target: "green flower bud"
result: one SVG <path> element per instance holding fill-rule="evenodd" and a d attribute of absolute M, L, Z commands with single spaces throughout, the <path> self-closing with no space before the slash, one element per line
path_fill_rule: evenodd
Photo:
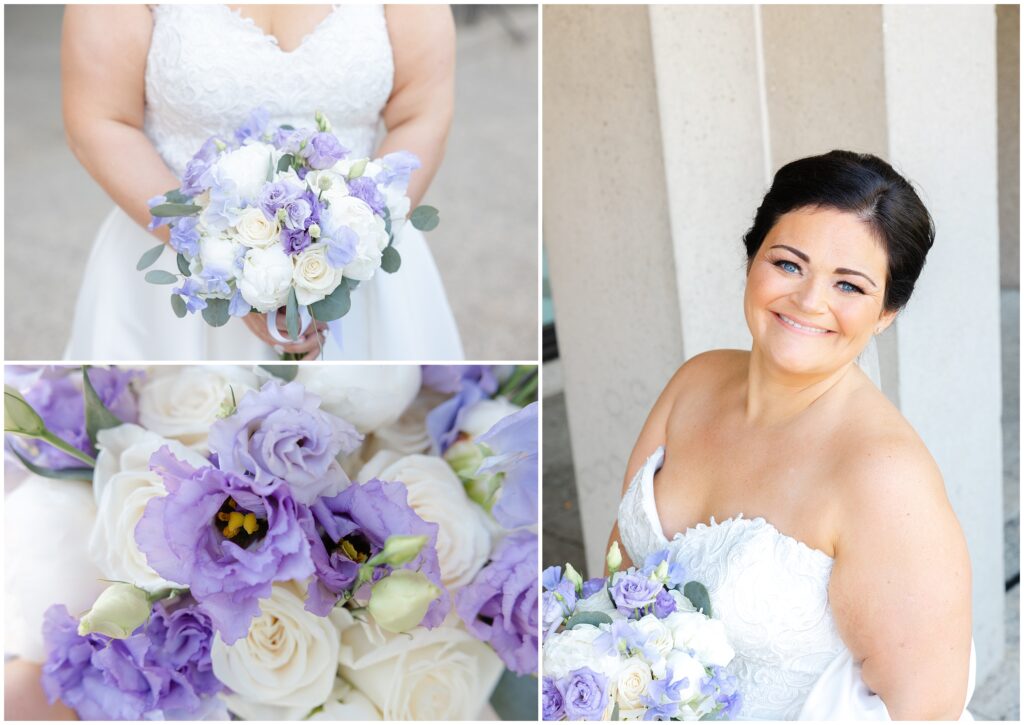
<path fill-rule="evenodd" d="M 372 617 L 381 628 L 394 633 L 405 632 L 419 625 L 432 602 L 440 596 L 441 590 L 426 578 L 423 573 L 404 569 L 400 569 L 375 583 L 372 588 L 368 609 Z"/>
<path fill-rule="evenodd" d="M 88 613 L 82 616 L 78 630 L 81 635 L 97 632 L 116 639 L 123 639 L 128 637 L 141 625 L 148 621 L 151 610 L 150 600 L 146 591 L 131 584 L 123 583 L 114 583 L 101 593 Z"/>
<path fill-rule="evenodd" d="M 213 139 L 218 152 L 222 152 L 228 147 L 225 143 L 218 139 Z"/>
<path fill-rule="evenodd" d="M 315 121 L 320 132 L 329 132 L 331 129 L 331 124 L 325 115 L 320 111 L 316 111 L 315 116 Z"/>
<path fill-rule="evenodd" d="M 332 181 L 331 178 L 325 175 L 321 175 L 318 179 L 317 184 L 320 190 L 325 191 L 330 189 L 332 185 Z"/>
<path fill-rule="evenodd" d="M 456 474 L 465 483 L 473 480 L 476 473 L 485 458 L 485 454 L 479 445 L 467 440 L 462 440 L 452 445 L 444 454 L 445 459 Z"/>
<path fill-rule="evenodd" d="M 5 431 L 33 437 L 40 437 L 46 430 L 45 423 L 39 415 L 15 388 L 5 384 L 4 406 L 5 412 Z"/>
<path fill-rule="evenodd" d="M 283 207 L 278 209 L 276 216 L 279 222 L 284 223 L 287 217 L 287 213 Z"/>
<path fill-rule="evenodd" d="M 618 542 L 613 542 L 607 554 L 606 561 L 609 573 L 616 573 L 620 568 L 622 564 L 622 557 Z"/>
<path fill-rule="evenodd" d="M 424 535 L 415 536 L 405 535 L 393 535 L 388 537 L 382 550 L 365 564 L 371 567 L 387 564 L 395 568 L 403 566 L 418 556 L 427 541 L 428 537 Z"/>
<path fill-rule="evenodd" d="M 574 586 L 578 594 L 582 592 L 583 579 L 579 572 L 570 564 L 566 562 L 565 571 L 565 578 L 569 580 Z"/>
<path fill-rule="evenodd" d="M 321 231 L 319 224 L 314 223 L 308 227 L 308 231 L 312 239 L 316 239 L 320 237 Z"/>

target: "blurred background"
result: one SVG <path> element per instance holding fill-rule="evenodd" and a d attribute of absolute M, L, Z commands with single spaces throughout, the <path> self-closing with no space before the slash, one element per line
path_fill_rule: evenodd
<path fill-rule="evenodd" d="M 538 11 L 537 6 L 466 6 L 455 7 L 457 30 L 456 105 L 445 160 L 424 201 L 441 209 L 442 225 L 428 240 L 447 292 L 469 360 L 536 360 L 537 351 L 537 128 L 538 98 L 537 45 Z M 60 105 L 59 52 L 63 6 L 6 5 L 4 9 L 5 47 L 5 288 L 5 360 L 55 360 L 61 357 L 70 328 L 72 310 L 91 243 L 112 202 L 73 157 L 65 142 Z"/>
<path fill-rule="evenodd" d="M 544 281 L 544 566 L 573 562 L 598 575 L 620 495 L 626 462 L 644 419 L 668 378 L 685 360 L 709 348 L 750 348 L 742 310 L 745 258 L 741 240 L 777 168 L 794 159 L 841 147 L 884 157 L 917 186 L 937 225 L 937 239 L 910 305 L 879 341 L 882 389 L 921 435 L 942 469 L 948 492 L 966 535 L 972 559 L 974 633 L 978 654 L 978 687 L 969 707 L 977 719 L 1019 720 L 1019 6 L 545 6 L 544 10 Z"/>

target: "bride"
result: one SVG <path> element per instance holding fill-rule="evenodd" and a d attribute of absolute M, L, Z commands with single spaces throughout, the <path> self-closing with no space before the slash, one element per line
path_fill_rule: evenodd
<path fill-rule="evenodd" d="M 147 200 L 176 187 L 186 163 L 210 135 L 232 133 L 258 106 L 269 110 L 272 123 L 311 126 L 316 110 L 325 113 L 343 144 L 356 156 L 379 156 L 402 149 L 415 153 L 423 163 L 408 187 L 413 208 L 418 204 L 441 162 L 453 108 L 454 26 L 447 6 L 215 5 L 69 5 L 63 14 L 62 77 L 65 128 L 74 155 L 117 204 L 100 227 L 84 273 L 65 358 L 79 360 L 265 359 L 283 351 L 317 357 L 322 342 L 326 358 L 338 359 L 462 359 L 460 339 L 441 281 L 422 233 L 407 225 L 401 239 L 402 269 L 395 275 L 379 274 L 355 290 L 351 311 L 341 320 L 340 333 L 323 336 L 324 325 L 306 330 L 297 343 L 277 346 L 262 314 L 233 320 L 221 328 L 211 328 L 197 315 L 178 320 L 170 308 L 167 288 L 146 283 L 134 263 L 152 245 Z M 153 233 L 166 243 L 167 228 Z M 174 255 L 161 258 L 168 270 Z"/>
<path fill-rule="evenodd" d="M 744 239 L 748 261 L 744 311 L 753 339 L 752 350 L 714 350 L 689 359 L 672 377 L 652 409 L 633 450 L 612 541 L 620 541 L 634 562 L 672 541 L 690 577 L 705 584 L 737 654 L 728 670 L 739 678 L 743 719 L 970 719 L 964 708 L 973 688 L 970 563 L 964 537 L 947 498 L 939 468 L 914 430 L 856 363 L 858 356 L 908 302 L 935 235 L 930 216 L 910 184 L 875 156 L 835 151 L 790 163 L 779 170 Z"/>

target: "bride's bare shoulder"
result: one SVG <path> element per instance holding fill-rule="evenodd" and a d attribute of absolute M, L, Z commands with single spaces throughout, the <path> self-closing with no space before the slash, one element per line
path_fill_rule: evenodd
<path fill-rule="evenodd" d="M 682 396 L 702 395 L 710 393 L 729 383 L 741 380 L 748 368 L 750 352 L 745 350 L 727 349 L 717 349 L 703 352 L 689 359 L 679 367 L 666 386 L 665 392 L 673 401 Z"/>

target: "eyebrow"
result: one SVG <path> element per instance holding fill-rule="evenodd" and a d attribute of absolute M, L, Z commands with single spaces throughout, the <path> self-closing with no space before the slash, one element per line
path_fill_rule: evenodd
<path fill-rule="evenodd" d="M 861 272 L 847 268 L 840 267 L 835 269 L 833 273 L 842 274 L 856 275 L 867 279 L 874 287 L 879 286 L 868 276 Z M 782 248 L 791 252 L 805 262 L 810 263 L 810 258 L 805 253 L 791 246 L 781 245 L 773 245 L 770 249 Z"/>

